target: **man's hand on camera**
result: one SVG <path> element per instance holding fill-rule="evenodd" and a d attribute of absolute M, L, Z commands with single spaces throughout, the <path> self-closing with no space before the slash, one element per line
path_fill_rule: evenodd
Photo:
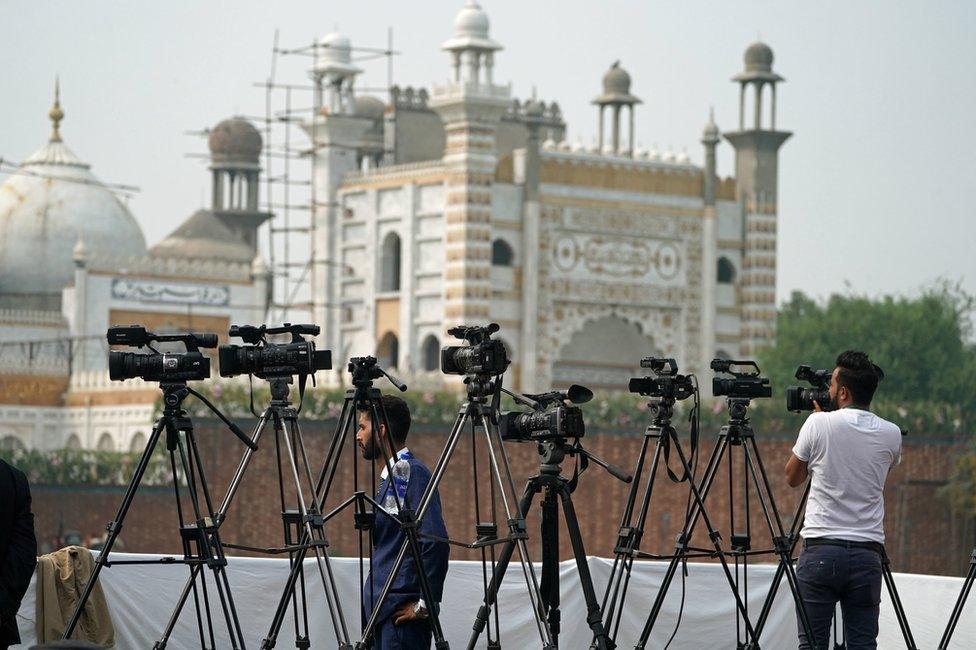
<path fill-rule="evenodd" d="M 428 610 L 424 607 L 418 607 L 419 603 L 418 601 L 406 603 L 393 614 L 393 619 L 394 625 L 400 625 L 415 620 L 422 620 L 428 618 Z"/>
<path fill-rule="evenodd" d="M 819 404 L 816 400 L 813 400 L 814 409 L 812 410 L 815 412 L 823 412 L 823 410 Z"/>

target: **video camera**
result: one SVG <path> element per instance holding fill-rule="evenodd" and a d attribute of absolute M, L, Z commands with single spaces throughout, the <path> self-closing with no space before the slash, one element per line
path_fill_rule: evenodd
<path fill-rule="evenodd" d="M 514 411 L 501 413 L 499 421 L 499 431 L 503 440 L 517 442 L 541 441 L 583 437 L 585 430 L 582 411 L 577 405 L 590 401 L 593 396 L 592 391 L 582 386 L 573 384 L 566 392 L 554 391 L 542 394 L 523 396 L 532 402 L 533 412 L 524 412 Z"/>
<path fill-rule="evenodd" d="M 441 369 L 443 373 L 454 375 L 479 375 L 486 376 L 501 375 L 511 363 L 502 340 L 492 340 L 490 336 L 500 330 L 498 323 L 491 323 L 486 326 L 460 326 L 449 329 L 447 333 L 456 338 L 466 340 L 468 345 L 442 347 L 441 353 Z"/>
<path fill-rule="evenodd" d="M 315 371 L 332 369 L 331 350 L 316 351 L 314 342 L 303 339 L 303 335 L 316 336 L 320 331 L 319 326 L 311 324 L 294 324 L 286 323 L 280 327 L 255 326 L 247 325 L 230 327 L 229 334 L 230 338 L 241 338 L 247 345 L 224 345 L 219 347 L 220 373 L 221 377 L 231 377 L 242 374 L 252 374 L 264 379 L 297 375 L 314 375 Z M 292 338 L 288 343 L 270 343 L 266 337 L 279 334 L 291 334 Z"/>
<path fill-rule="evenodd" d="M 713 377 L 713 395 L 744 399 L 763 398 L 770 398 L 772 393 L 768 378 L 760 376 L 760 369 L 756 362 L 751 360 L 732 360 L 715 358 L 710 365 L 711 369 L 717 373 L 727 373 L 733 377 Z M 750 368 L 753 370 L 733 370 L 733 368 L 746 369 Z"/>
<path fill-rule="evenodd" d="M 822 410 L 833 410 L 832 401 L 829 394 L 829 387 L 832 371 L 828 369 L 813 370 L 809 365 L 799 365 L 794 376 L 798 380 L 808 382 L 813 388 L 807 388 L 800 386 L 791 386 L 786 389 L 786 409 L 792 412 L 813 411 L 815 407 L 814 402 L 818 403 Z"/>
<path fill-rule="evenodd" d="M 681 401 L 695 394 L 695 388 L 690 376 L 678 374 L 678 367 L 676 361 L 672 358 L 664 358 L 646 357 L 641 359 L 640 367 L 650 369 L 652 376 L 630 378 L 628 387 L 629 391 L 646 397 L 659 398 L 668 401 Z"/>
<path fill-rule="evenodd" d="M 111 381 L 119 381 L 138 377 L 146 381 L 161 382 L 179 382 L 204 380 L 210 377 L 210 359 L 200 352 L 200 348 L 216 348 L 218 340 L 215 333 L 188 333 L 160 335 L 147 331 L 145 327 L 138 325 L 110 327 L 107 331 L 107 340 L 110 345 L 122 345 L 130 347 L 148 347 L 153 354 L 142 354 L 118 351 L 109 351 L 109 373 Z M 151 343 L 179 342 L 185 345 L 187 351 L 180 353 L 162 353 L 153 348 Z"/>

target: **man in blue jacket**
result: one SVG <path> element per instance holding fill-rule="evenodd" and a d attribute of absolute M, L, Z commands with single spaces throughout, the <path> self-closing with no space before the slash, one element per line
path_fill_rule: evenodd
<path fill-rule="evenodd" d="M 439 607 L 448 566 L 449 544 L 431 538 L 447 538 L 439 496 L 435 491 L 419 528 L 419 540 L 423 566 L 435 603 L 424 602 L 417 565 L 408 553 L 379 612 L 373 646 L 379 650 L 430 648 L 432 634 L 429 619 L 430 609 Z M 387 394 L 382 399 L 394 444 L 398 450 L 391 479 L 384 463 L 384 447 L 389 455 L 385 426 L 380 422 L 378 431 L 374 431 L 370 412 L 367 408 L 358 412 L 357 442 L 364 458 L 383 466 L 377 500 L 387 512 L 395 516 L 398 512 L 394 489 L 399 497 L 400 506 L 416 512 L 431 477 L 430 469 L 410 452 L 406 445 L 411 419 L 409 408 L 403 399 Z M 371 568 L 363 589 L 363 605 L 367 618 L 371 615 L 384 585 L 390 574 L 405 537 L 398 523 L 379 511 L 375 519 Z"/>

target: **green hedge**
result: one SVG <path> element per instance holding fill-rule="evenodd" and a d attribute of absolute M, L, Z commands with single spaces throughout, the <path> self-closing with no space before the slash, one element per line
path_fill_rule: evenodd
<path fill-rule="evenodd" d="M 20 449 L 4 452 L 10 463 L 25 472 L 31 484 L 56 485 L 113 486 L 126 485 L 130 480 L 142 453 L 65 449 L 46 451 Z M 149 486 L 169 484 L 171 475 L 168 459 L 164 448 L 158 447 L 143 478 L 142 484 Z"/>

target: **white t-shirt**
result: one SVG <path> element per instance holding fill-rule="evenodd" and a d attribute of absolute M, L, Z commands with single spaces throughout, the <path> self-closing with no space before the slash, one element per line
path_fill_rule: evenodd
<path fill-rule="evenodd" d="M 856 541 L 872 541 L 884 543 L 884 510 L 883 489 L 889 469 L 900 462 L 902 438 L 899 427 L 867 411 L 854 408 L 844 408 L 835 411 L 812 413 L 801 428 L 793 452 L 800 460 L 808 463 L 811 483 L 802 532 L 804 538 L 828 537 Z"/>

